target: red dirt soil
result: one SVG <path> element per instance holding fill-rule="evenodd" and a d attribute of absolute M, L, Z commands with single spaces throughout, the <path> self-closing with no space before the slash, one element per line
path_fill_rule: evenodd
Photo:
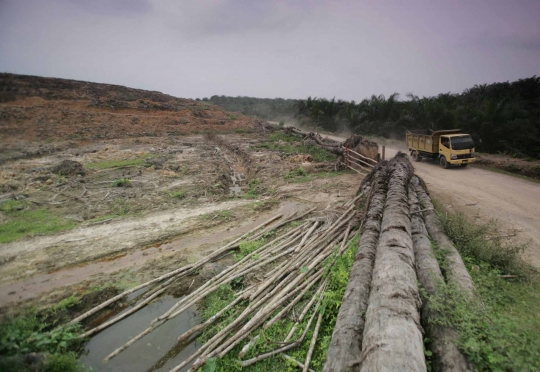
<path fill-rule="evenodd" d="M 129 88 L 121 86 L 62 79 L 0 73 L 0 142 L 9 142 L 13 139 L 29 141 L 54 140 L 82 140 L 148 136 L 182 135 L 209 131 L 216 132 L 225 132 L 235 130 L 244 130 L 253 128 L 253 119 L 236 113 L 231 114 L 216 106 L 188 99 L 178 98 L 157 92 Z"/>

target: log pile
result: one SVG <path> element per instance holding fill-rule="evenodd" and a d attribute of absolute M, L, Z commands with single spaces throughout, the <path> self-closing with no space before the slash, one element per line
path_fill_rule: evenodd
<path fill-rule="evenodd" d="M 444 233 L 424 183 L 414 172 L 406 154 L 398 153 L 392 160 L 379 162 L 362 181 L 355 197 L 344 204 L 322 211 L 309 210 L 301 214 L 289 216 L 277 215 L 197 262 L 177 269 L 116 296 L 70 322 L 74 324 L 141 288 L 152 286 L 136 306 L 103 324 L 86 332 L 81 337 L 89 336 L 132 314 L 162 294 L 184 276 L 194 274 L 207 263 L 215 261 L 239 247 L 241 242 L 253 242 L 275 231 L 283 232 L 276 237 L 265 239 L 264 244 L 189 293 L 163 314 L 152 321 L 145 330 L 109 354 L 104 361 L 108 361 L 171 319 L 181 314 L 227 284 L 243 281 L 243 288 L 217 313 L 178 337 L 178 341 L 185 341 L 211 327 L 217 329 L 196 352 L 171 371 L 179 371 L 189 367 L 194 372 L 210 360 L 222 358 L 238 346 L 243 346 L 238 356 L 239 366 L 246 367 L 278 354 L 304 371 L 309 370 L 324 312 L 322 304 L 330 270 L 338 258 L 346 252 L 354 236 L 362 232 L 329 347 L 323 371 L 363 371 L 386 370 L 426 371 L 423 340 L 426 333 L 431 341 L 434 354 L 434 369 L 438 371 L 463 371 L 471 369 L 456 345 L 457 335 L 454 329 L 438 324 L 431 324 L 428 320 L 438 314 L 429 307 L 428 299 L 421 299 L 419 285 L 430 295 L 434 295 L 447 280 L 468 295 L 473 296 L 474 285 L 456 248 Z M 278 342 L 273 350 L 245 359 L 265 330 L 292 313 L 295 322 L 282 342 Z M 448 265 L 443 275 L 434 254 L 431 239 L 446 253 Z M 305 360 L 296 360 L 285 353 L 306 343 L 310 345 Z M 297 220 L 297 226 L 288 225 Z"/>
<path fill-rule="evenodd" d="M 309 132 L 304 139 L 304 143 L 316 145 L 339 156 L 343 156 L 346 148 L 350 149 L 364 157 L 378 161 L 379 161 L 378 147 L 377 143 L 371 141 L 364 137 L 354 134 L 342 142 L 337 141 L 329 138 L 323 138 L 319 133 Z"/>
<path fill-rule="evenodd" d="M 288 217 L 278 215 L 196 263 L 178 269 L 123 293 L 111 299 L 73 320 L 70 324 L 78 322 L 129 294 L 146 286 L 154 285 L 136 306 L 101 325 L 85 332 L 81 337 L 89 336 L 134 313 L 175 284 L 178 279 L 195 272 L 205 264 L 216 260 L 237 247 L 243 241 L 254 241 L 278 229 L 285 230 L 282 234 L 264 244 L 209 280 L 180 300 L 163 314 L 152 321 L 145 330 L 109 354 L 104 360 L 105 362 L 115 357 L 148 334 L 201 301 L 224 285 L 243 280 L 243 289 L 236 293 L 235 298 L 215 315 L 178 336 L 179 342 L 184 341 L 210 327 L 217 326 L 220 330 L 209 339 L 192 355 L 171 371 L 178 371 L 190 366 L 190 371 L 195 371 L 210 359 L 223 357 L 239 344 L 244 346 L 239 356 L 239 364 L 244 367 L 278 354 L 299 366 L 306 372 L 309 368 L 322 320 L 323 310 L 321 306 L 331 267 L 341 255 L 346 252 L 360 225 L 361 216 L 357 204 L 364 198 L 361 194 L 345 203 L 317 213 L 313 208 L 301 214 Z M 292 313 L 294 308 L 295 323 L 285 339 L 273 350 L 246 360 L 242 360 L 259 336 L 261 331 Z M 304 361 L 297 361 L 284 353 L 299 346 L 305 342 L 309 343 L 309 350 Z M 232 320 L 224 315 L 231 309 L 238 315 Z M 286 226 L 293 221 L 300 221 L 297 227 Z M 306 335 L 312 330 L 314 335 L 307 340 Z M 249 282 L 246 277 L 257 278 Z"/>
<path fill-rule="evenodd" d="M 457 336 L 455 330 L 438 324 L 433 325 L 428 320 L 437 314 L 429 307 L 427 300 L 421 301 L 418 284 L 429 294 L 434 294 L 445 281 L 431 246 L 431 237 L 448 256 L 447 281 L 454 283 L 466 293 L 472 295 L 474 286 L 459 254 L 443 231 L 424 183 L 417 177 L 406 155 L 399 152 L 393 159 L 379 163 L 361 185 L 358 191 L 367 195 L 365 218 L 362 235 L 332 337 L 323 371 L 363 371 L 386 370 L 426 371 L 423 343 L 424 331 L 432 342 L 434 354 L 434 368 L 439 371 L 465 371 L 470 368 L 465 358 L 456 346 Z"/>

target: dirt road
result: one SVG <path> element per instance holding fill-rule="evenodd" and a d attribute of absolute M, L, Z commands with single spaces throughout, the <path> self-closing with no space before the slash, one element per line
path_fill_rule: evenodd
<path fill-rule="evenodd" d="M 423 178 L 433 196 L 447 207 L 464 213 L 469 217 L 478 219 L 484 222 L 491 220 L 498 220 L 501 228 L 500 235 L 513 234 L 515 229 L 516 236 L 511 238 L 521 243 L 529 243 L 529 248 L 525 255 L 528 261 L 536 267 L 540 267 L 540 184 L 522 179 L 473 167 L 443 169 L 434 162 L 424 160 L 420 162 L 413 162 L 417 174 Z M 386 146 L 386 159 L 392 158 L 399 150 L 406 152 L 406 146 Z M 344 137 L 334 136 L 327 136 L 337 140 L 344 140 Z"/>

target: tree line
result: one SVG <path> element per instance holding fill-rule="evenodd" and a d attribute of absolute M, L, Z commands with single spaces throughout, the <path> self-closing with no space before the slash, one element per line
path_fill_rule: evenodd
<path fill-rule="evenodd" d="M 299 101 L 296 105 L 297 109 L 297 117 L 303 124 L 316 126 L 329 131 L 338 131 L 342 129 L 348 129 L 355 133 L 375 135 L 386 137 L 395 136 L 403 138 L 407 129 L 426 129 L 431 130 L 459 128 L 470 134 L 485 152 L 509 152 L 517 156 L 540 158 L 540 78 L 534 77 L 511 82 L 477 85 L 459 94 L 444 93 L 433 97 L 419 97 L 410 93 L 406 95 L 407 100 L 399 100 L 399 96 L 396 92 L 388 97 L 374 95 L 360 102 L 311 98 Z"/>
<path fill-rule="evenodd" d="M 309 97 L 305 100 L 265 99 L 238 97 L 212 96 L 209 101 L 232 111 L 237 111 L 265 119 L 278 121 L 284 118 L 293 117 L 303 125 L 333 132 L 347 130 L 359 134 L 404 138 L 407 129 L 419 129 L 434 130 L 459 128 L 470 134 L 481 151 L 494 153 L 503 152 L 522 157 L 530 157 L 540 159 L 540 77 L 534 77 L 508 82 L 478 85 L 464 91 L 460 94 L 444 93 L 430 97 L 421 97 L 408 93 L 403 100 L 396 92 L 388 97 L 382 95 L 374 95 L 359 102 Z"/>
<path fill-rule="evenodd" d="M 282 121 L 293 118 L 296 116 L 297 111 L 295 106 L 299 100 L 278 98 L 270 99 L 266 98 L 242 97 L 241 96 L 235 97 L 215 95 L 209 98 L 203 98 L 202 101 L 211 103 L 222 107 L 228 111 L 238 112 L 250 116 L 254 116 L 265 120 L 278 121 Z"/>

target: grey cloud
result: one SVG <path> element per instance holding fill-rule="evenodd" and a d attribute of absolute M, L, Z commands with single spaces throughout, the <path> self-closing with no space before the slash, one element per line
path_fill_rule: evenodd
<path fill-rule="evenodd" d="M 294 29 L 300 23 L 309 16 L 310 9 L 301 2 L 277 1 L 224 0 L 211 0 L 207 1 L 187 0 L 178 2 L 157 0 L 152 3 L 155 13 L 166 19 L 173 28 L 180 31 L 183 36 L 202 38 L 212 36 L 224 36 L 230 34 L 253 31 L 286 31 Z"/>
<path fill-rule="evenodd" d="M 58 2 L 74 6 L 77 11 L 87 12 L 93 14 L 99 15 L 118 16 L 146 13 L 152 10 L 149 0 L 66 0 Z"/>
<path fill-rule="evenodd" d="M 421 96 L 451 91 L 458 92 L 475 84 L 512 80 L 540 74 L 540 51 L 537 43 L 539 11 L 538 2 L 523 0 L 511 2 L 498 0 L 454 0 L 447 2 L 420 0 L 311 1 L 185 0 L 82 1 L 0 0 L 0 71 L 78 79 L 156 90 L 182 97 L 202 97 L 216 94 L 295 98 L 311 96 L 360 100 L 370 95 L 412 92 Z"/>

